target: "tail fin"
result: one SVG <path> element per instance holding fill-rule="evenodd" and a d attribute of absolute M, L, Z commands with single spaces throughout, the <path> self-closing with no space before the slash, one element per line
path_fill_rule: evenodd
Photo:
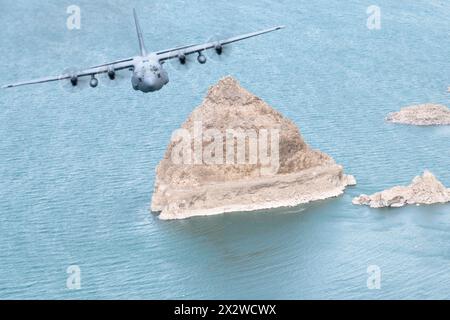
<path fill-rule="evenodd" d="M 139 40 L 140 52 L 141 56 L 146 56 L 147 54 L 147 50 L 146 50 L 141 29 L 137 15 L 135 9 L 133 9 L 134 18 L 135 22 L 138 39 Z"/>

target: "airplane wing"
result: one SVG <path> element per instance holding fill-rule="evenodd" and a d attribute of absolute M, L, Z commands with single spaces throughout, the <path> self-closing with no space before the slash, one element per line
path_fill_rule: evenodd
<path fill-rule="evenodd" d="M 28 81 L 20 82 L 3 86 L 1 88 L 10 88 L 27 85 L 43 83 L 71 79 L 74 77 L 78 78 L 83 77 L 90 76 L 94 76 L 98 74 L 106 73 L 111 70 L 117 71 L 133 67 L 133 58 L 126 58 L 128 59 L 119 60 L 114 62 L 93 67 L 83 70 L 77 71 L 72 74 L 65 73 L 58 76 L 48 77 L 41 78 Z"/>
<path fill-rule="evenodd" d="M 283 26 L 279 26 L 272 28 L 268 29 L 257 32 L 250 33 L 226 39 L 202 44 L 192 45 L 180 47 L 175 48 L 156 52 L 156 54 L 161 62 L 163 61 L 179 57 L 181 55 L 188 55 L 201 52 L 210 49 L 220 47 L 236 42 L 271 32 L 285 28 Z"/>
<path fill-rule="evenodd" d="M 124 59 L 99 65 L 75 72 L 71 74 L 66 73 L 58 76 L 41 78 L 2 86 L 2 88 L 10 88 L 27 85 L 50 82 L 88 76 L 94 76 L 98 74 L 106 73 L 111 70 L 115 71 L 133 68 L 133 62 L 134 58 L 126 58 Z M 183 46 L 156 52 L 159 61 L 163 62 L 167 60 L 179 57 L 181 55 L 188 55 L 201 52 L 205 50 L 221 47 L 236 42 L 278 30 L 284 28 L 283 26 L 274 27 L 274 28 L 246 34 L 218 41 L 201 44 Z"/>

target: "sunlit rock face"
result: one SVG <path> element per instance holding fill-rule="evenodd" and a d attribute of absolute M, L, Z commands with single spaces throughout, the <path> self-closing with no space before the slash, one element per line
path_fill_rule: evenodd
<path fill-rule="evenodd" d="M 397 186 L 392 188 L 369 196 L 364 194 L 358 197 L 353 199 L 353 204 L 369 206 L 373 208 L 394 207 L 401 207 L 410 204 L 415 204 L 419 205 L 424 204 L 430 204 L 450 202 L 450 189 L 447 189 L 430 171 L 425 171 L 422 176 L 415 177 L 409 186 Z"/>
<path fill-rule="evenodd" d="M 231 77 L 226 77 L 210 88 L 201 105 L 194 110 L 178 131 L 174 132 L 163 159 L 156 169 L 156 179 L 152 202 L 152 211 L 159 212 L 162 219 L 177 219 L 200 215 L 206 215 L 237 211 L 249 211 L 293 205 L 340 195 L 347 185 L 356 183 L 353 177 L 344 175 L 342 167 L 336 164 L 332 158 L 326 154 L 310 148 L 302 138 L 296 125 L 262 100 L 240 86 L 238 82 Z"/>
<path fill-rule="evenodd" d="M 434 104 L 423 104 L 419 105 L 415 105 L 403 108 L 398 112 L 391 113 L 387 116 L 386 121 L 394 123 L 408 124 L 413 125 L 425 126 L 436 125 L 450 125 L 450 109 L 444 105 Z"/>

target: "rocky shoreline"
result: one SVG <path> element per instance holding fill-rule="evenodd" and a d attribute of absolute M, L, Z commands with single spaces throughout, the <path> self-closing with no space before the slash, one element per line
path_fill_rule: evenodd
<path fill-rule="evenodd" d="M 244 212 L 283 207 L 291 207 L 311 202 L 339 196 L 344 192 L 346 186 L 355 185 L 357 181 L 351 176 L 342 175 L 343 168 L 338 165 L 331 165 L 313 168 L 297 173 L 255 179 L 204 185 L 192 188 L 184 188 L 172 189 L 164 197 L 165 202 L 161 205 L 156 197 L 152 205 L 152 211 L 161 213 L 159 218 L 163 220 L 182 219 L 197 216 L 203 216 L 234 212 Z"/>
<path fill-rule="evenodd" d="M 151 210 L 160 213 L 159 219 L 177 219 L 239 211 L 251 211 L 281 207 L 287 207 L 338 196 L 344 192 L 346 186 L 356 184 L 354 177 L 345 175 L 341 166 L 325 153 L 310 148 L 304 141 L 296 125 L 260 99 L 240 86 L 236 80 L 230 77 L 226 77 L 210 88 L 202 104 L 194 110 L 180 129 L 175 132 L 163 158 L 156 170 L 156 178 Z M 245 150 L 244 155 L 240 155 L 239 150 Z M 245 135 L 243 141 L 238 133 Z M 239 145 L 239 141 L 244 143 L 243 147 Z"/>
<path fill-rule="evenodd" d="M 246 90 L 232 77 L 226 77 L 210 88 L 201 105 L 197 107 L 179 129 L 175 131 L 164 156 L 156 169 L 156 177 L 151 210 L 159 214 L 159 219 L 168 220 L 236 212 L 242 212 L 294 206 L 341 195 L 347 186 L 356 185 L 354 176 L 344 174 L 344 169 L 327 154 L 309 147 L 303 139 L 297 126 L 259 98 Z M 418 205 L 450 202 L 450 191 L 430 171 L 425 171 L 422 176 L 417 176 L 409 186 L 398 186 L 370 195 L 363 194 L 351 200 L 354 205 L 365 205 L 372 208 L 399 207 L 413 204 Z M 424 126 L 450 124 L 450 110 L 443 105 L 425 104 L 403 108 L 398 112 L 389 114 L 386 120 L 390 122 Z"/>
<path fill-rule="evenodd" d="M 417 205 L 426 205 L 450 202 L 450 189 L 447 189 L 430 171 L 425 171 L 422 176 L 415 177 L 410 185 L 406 186 L 397 186 L 392 188 L 369 196 L 364 194 L 353 199 L 353 204 L 358 205 L 366 205 L 372 208 L 397 207 L 414 204 Z"/>
<path fill-rule="evenodd" d="M 415 105 L 403 108 L 398 112 L 391 113 L 387 116 L 386 121 L 394 123 L 414 125 L 421 126 L 444 125 L 450 125 L 450 109 L 444 105 L 436 104 L 432 104 L 431 103 L 427 104 Z"/>

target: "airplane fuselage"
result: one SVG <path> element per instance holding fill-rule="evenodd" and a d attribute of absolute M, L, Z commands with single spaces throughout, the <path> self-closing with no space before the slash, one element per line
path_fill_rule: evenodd
<path fill-rule="evenodd" d="M 133 62 L 134 67 L 133 74 L 131 80 L 133 89 L 141 91 L 145 93 L 157 91 L 159 90 L 169 82 L 168 72 L 164 69 L 162 65 L 153 54 L 143 57 L 136 57 Z"/>
<path fill-rule="evenodd" d="M 139 45 L 139 55 L 91 67 L 86 69 L 62 73 L 63 75 L 40 78 L 32 80 L 19 82 L 2 86 L 1 88 L 10 88 L 28 85 L 58 81 L 69 81 L 73 87 L 78 86 L 80 78 L 90 77 L 89 85 L 93 88 L 97 87 L 99 83 L 97 76 L 101 74 L 106 74 L 110 80 L 116 80 L 116 72 L 123 70 L 128 70 L 132 71 L 131 81 L 133 89 L 145 93 L 157 91 L 163 88 L 169 81 L 168 73 L 163 67 L 164 63 L 172 59 L 177 59 L 182 66 L 187 63 L 186 56 L 197 54 L 197 61 L 201 64 L 206 64 L 207 58 L 203 53 L 207 50 L 214 50 L 219 55 L 223 54 L 224 46 L 283 28 L 282 26 L 246 34 L 217 41 L 212 41 L 201 44 L 183 46 L 154 52 L 150 52 L 146 49 L 141 29 L 135 9 L 133 12 Z"/>

